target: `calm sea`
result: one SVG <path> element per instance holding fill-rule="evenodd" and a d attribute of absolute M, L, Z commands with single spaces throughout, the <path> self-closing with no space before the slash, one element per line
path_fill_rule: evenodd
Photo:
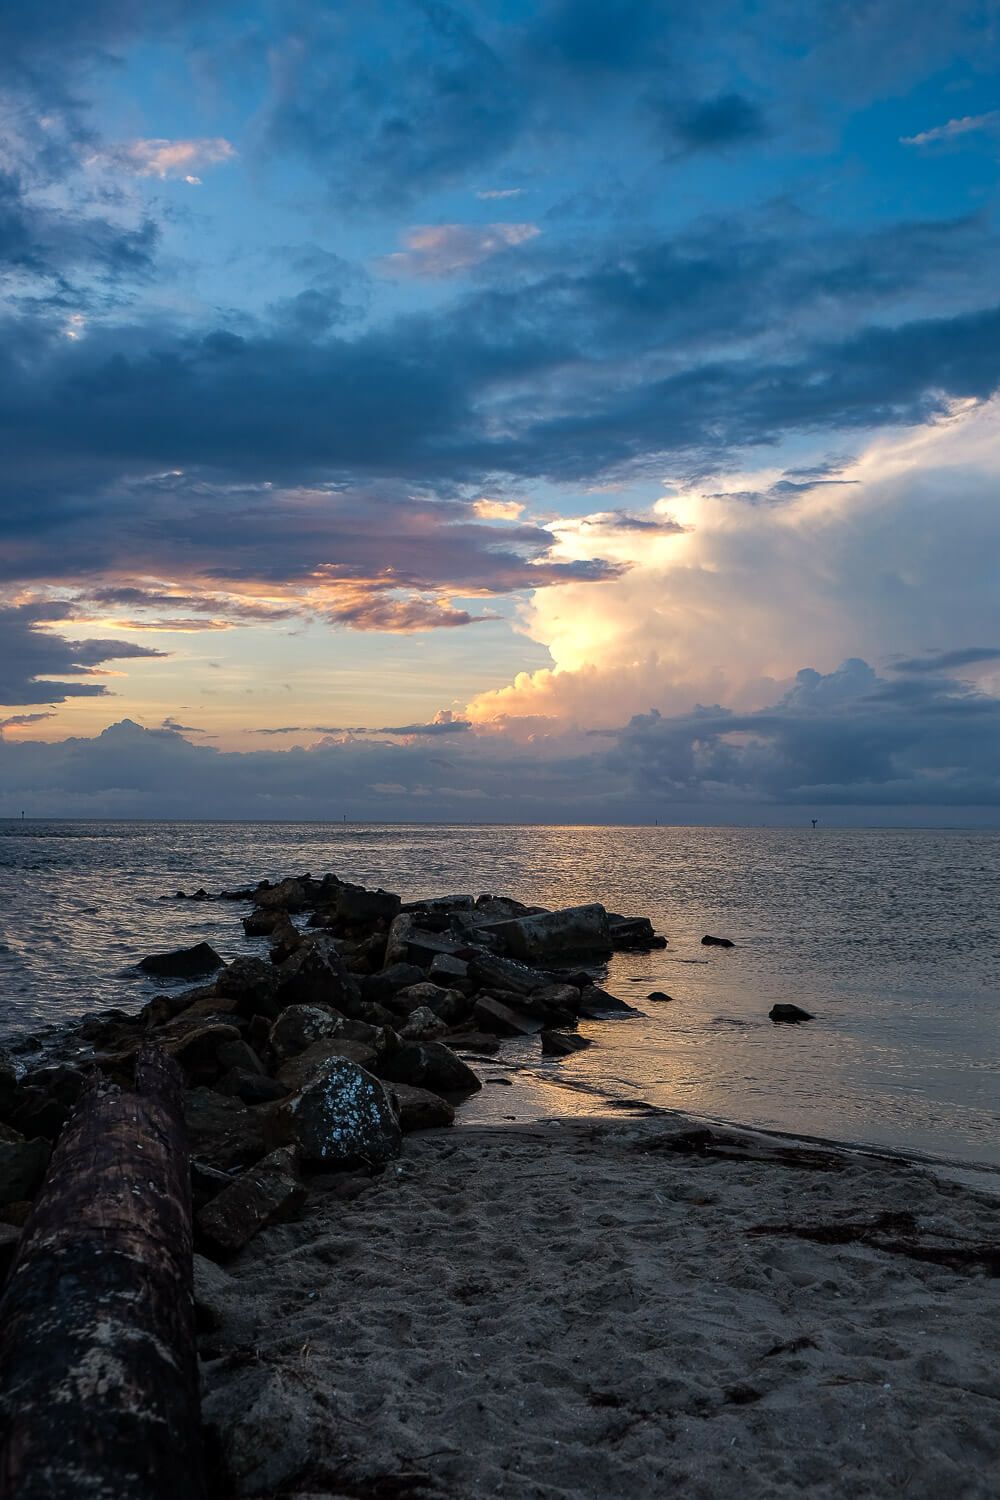
<path fill-rule="evenodd" d="M 557 1064 L 542 1064 L 526 1049 L 538 1095 L 554 1112 L 570 1101 L 643 1099 L 707 1116 L 1000 1166 L 1000 836 L 997 832 L 427 825 L 220 824 L 28 821 L 0 824 L 0 1034 L 10 1038 L 90 1010 L 143 1004 L 151 987 L 133 968 L 143 953 L 207 939 L 227 960 L 254 947 L 242 934 L 239 904 L 160 901 L 179 887 L 217 889 L 309 870 L 394 889 L 408 899 L 445 892 L 490 890 L 551 907 L 595 898 L 623 914 L 647 914 L 670 941 L 665 952 L 614 958 L 607 987 L 648 1011 L 642 1020 L 590 1025 L 598 1046 Z M 773 1027 L 766 1014 L 775 1001 L 794 1001 L 816 1014 L 812 1024 Z M 705 950 L 699 942 L 706 931 L 736 940 L 732 950 Z M 659 988 L 674 997 L 671 1004 L 645 1004 L 646 992 Z"/>

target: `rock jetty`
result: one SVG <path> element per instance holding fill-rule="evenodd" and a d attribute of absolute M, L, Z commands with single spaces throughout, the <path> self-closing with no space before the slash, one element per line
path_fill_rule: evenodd
<path fill-rule="evenodd" d="M 212 896 L 203 890 L 185 899 L 245 901 L 243 928 L 258 950 L 227 964 L 207 945 L 148 955 L 138 968 L 161 980 L 201 977 L 201 983 L 180 993 L 164 988 L 134 1016 L 119 1010 L 87 1018 L 74 1029 L 74 1062 L 18 1072 L 0 1059 L 0 1227 L 0 1257 L 10 1254 L 46 1169 L 51 1150 L 93 1070 L 126 1090 L 132 1087 L 137 1054 L 153 1042 L 182 1070 L 184 1115 L 191 1153 L 196 1242 L 205 1253 L 219 1260 L 236 1253 L 258 1230 L 300 1211 L 314 1173 L 372 1174 L 398 1154 L 403 1133 L 448 1125 L 460 1100 L 482 1087 L 474 1059 L 495 1052 L 504 1038 L 537 1036 L 545 1056 L 565 1056 L 587 1043 L 575 1034 L 579 1019 L 635 1015 L 635 1010 L 599 987 L 605 963 L 615 950 L 645 950 L 666 946 L 647 918 L 618 915 L 597 902 L 551 911 L 492 894 L 453 894 L 415 903 L 326 874 L 318 879 L 306 874 Z"/>

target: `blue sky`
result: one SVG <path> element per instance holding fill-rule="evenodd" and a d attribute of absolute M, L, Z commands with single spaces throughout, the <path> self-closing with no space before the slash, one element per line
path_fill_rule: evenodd
<path fill-rule="evenodd" d="M 47 811 L 158 812 L 172 806 L 163 757 L 215 807 L 220 765 L 241 792 L 229 815 L 308 815 L 321 793 L 293 771 L 305 753 L 335 802 L 347 789 L 357 816 L 642 816 L 796 819 L 811 804 L 847 819 L 997 821 L 1000 785 L 988 752 L 999 688 L 996 390 L 1000 379 L 997 200 L 1000 24 L 989 1 L 943 6 L 893 0 L 713 0 L 699 7 L 589 0 L 210 3 L 40 0 L 0 18 L 2 349 L 0 784 Z M 121 789 L 122 744 L 138 782 Z"/>

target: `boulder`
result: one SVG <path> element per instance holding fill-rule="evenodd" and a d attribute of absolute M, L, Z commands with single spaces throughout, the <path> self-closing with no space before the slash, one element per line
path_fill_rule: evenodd
<path fill-rule="evenodd" d="M 239 957 L 222 971 L 216 981 L 215 990 L 219 997 L 233 1000 L 238 1014 L 249 1017 L 260 1015 L 273 1019 L 280 1009 L 277 972 L 271 964 L 262 959 L 254 957 Z"/>
<path fill-rule="evenodd" d="M 285 879 L 274 885 L 263 884 L 255 889 L 253 896 L 257 908 L 268 910 L 278 910 L 285 913 L 301 911 L 306 903 L 306 888 L 303 881 L 295 877 Z"/>
<path fill-rule="evenodd" d="M 512 959 L 502 957 L 477 948 L 469 963 L 469 976 L 478 987 L 491 991 L 503 990 L 525 995 L 529 995 L 548 986 L 552 981 L 549 974 Z"/>
<path fill-rule="evenodd" d="M 289 917 L 285 916 L 273 929 L 270 934 L 271 942 L 269 949 L 269 957 L 273 965 L 279 965 L 300 947 L 305 940 L 303 935 Z"/>
<path fill-rule="evenodd" d="M 8 1204 L 32 1198 L 40 1185 L 48 1165 L 50 1150 L 49 1141 L 39 1138 L 28 1140 L 22 1138 L 14 1131 L 4 1130 L 0 1143 L 0 1203 Z"/>
<path fill-rule="evenodd" d="M 502 943 L 505 953 L 519 959 L 532 962 L 544 962 L 570 954 L 594 952 L 607 953 L 611 948 L 607 910 L 597 902 L 518 918 L 492 926 L 490 930 Z"/>
<path fill-rule="evenodd" d="M 633 1016 L 641 1014 L 638 1010 L 592 984 L 581 992 L 579 1006 L 580 1014 L 587 1018 L 606 1018 L 622 1016 Z"/>
<path fill-rule="evenodd" d="M 536 1034 L 543 1029 L 544 1022 L 539 1017 L 517 1010 L 488 994 L 482 994 L 476 998 L 473 1007 L 473 1015 L 476 1022 L 483 1030 L 505 1036 L 524 1036 Z"/>
<path fill-rule="evenodd" d="M 650 920 L 645 917 L 624 917 L 614 914 L 609 914 L 609 938 L 614 949 L 624 951 L 644 951 L 667 947 L 667 940 L 656 933 Z"/>
<path fill-rule="evenodd" d="M 467 961 L 447 953 L 436 953 L 427 971 L 430 981 L 447 989 L 460 985 L 467 981 L 469 976 L 469 969 Z"/>
<path fill-rule="evenodd" d="M 436 1039 L 446 1033 L 448 1029 L 447 1023 L 428 1006 L 417 1006 L 410 1014 L 404 1025 L 400 1028 L 399 1035 L 401 1039 L 419 1041 Z"/>
<path fill-rule="evenodd" d="M 240 1099 L 247 1105 L 257 1105 L 274 1102 L 285 1097 L 291 1090 L 279 1081 L 268 1076 L 264 1073 L 247 1071 L 240 1068 L 231 1068 L 213 1085 L 219 1093 Z"/>
<path fill-rule="evenodd" d="M 243 1247 L 259 1230 L 292 1214 L 305 1200 L 305 1189 L 299 1178 L 295 1150 L 287 1147 L 276 1150 L 245 1171 L 197 1214 L 196 1224 L 201 1236 L 217 1251 L 230 1255 Z"/>
<path fill-rule="evenodd" d="M 701 940 L 702 946 L 710 946 L 724 948 L 731 948 L 735 946 L 734 941 L 727 938 L 722 938 L 706 934 Z"/>
<path fill-rule="evenodd" d="M 276 1137 L 298 1146 L 304 1161 L 339 1169 L 358 1165 L 377 1166 L 399 1155 L 401 1143 L 401 1126 L 383 1083 L 346 1057 L 330 1057 L 312 1080 L 273 1111 L 273 1127 Z"/>
<path fill-rule="evenodd" d="M 261 1157 L 265 1150 L 262 1116 L 235 1098 L 223 1095 L 212 1089 L 202 1087 L 186 1091 L 183 1102 L 185 1121 L 192 1156 L 202 1158 L 215 1167 L 224 1170 L 251 1164 Z"/>
<path fill-rule="evenodd" d="M 378 1054 L 375 1048 L 367 1043 L 334 1036 L 322 1038 L 314 1042 L 302 1052 L 286 1061 L 279 1069 L 277 1077 L 286 1094 L 302 1089 L 315 1080 L 331 1059 L 340 1058 L 367 1070 L 373 1069 L 378 1061 Z"/>
<path fill-rule="evenodd" d="M 407 963 L 393 963 L 380 971 L 365 976 L 361 982 L 361 992 L 364 1002 L 386 1004 L 400 990 L 424 981 L 424 971 L 415 965 Z"/>
<path fill-rule="evenodd" d="M 334 911 L 338 921 L 350 925 L 371 926 L 381 921 L 392 921 L 400 911 L 401 899 L 398 895 L 381 890 L 368 890 L 361 886 L 341 885 L 336 892 Z"/>
<path fill-rule="evenodd" d="M 217 1049 L 216 1054 L 220 1067 L 225 1070 L 236 1069 L 246 1073 L 263 1075 L 266 1071 L 258 1055 L 248 1043 L 241 1039 L 224 1041 Z"/>
<path fill-rule="evenodd" d="M 222 1069 L 217 1054 L 219 1047 L 228 1043 L 242 1043 L 241 1033 L 235 1026 L 220 1022 L 209 1023 L 189 1029 L 180 1036 L 165 1041 L 165 1051 L 175 1058 L 192 1082 L 212 1082 Z"/>
<path fill-rule="evenodd" d="M 541 1048 L 543 1056 L 562 1057 L 583 1050 L 591 1045 L 591 1039 L 572 1033 L 566 1033 L 547 1030 L 543 1030 L 541 1034 Z"/>
<path fill-rule="evenodd" d="M 339 1015 L 329 1008 L 312 1005 L 292 1004 L 285 1008 L 274 1023 L 269 1034 L 269 1043 L 277 1058 L 283 1060 L 302 1052 L 314 1042 L 335 1033 L 340 1023 Z"/>
<path fill-rule="evenodd" d="M 407 962 L 427 967 L 439 953 L 456 955 L 464 944 L 445 933 L 435 932 L 421 925 L 421 921 L 428 922 L 430 913 L 401 911 L 393 920 L 388 933 L 385 955 L 385 965 Z"/>
<path fill-rule="evenodd" d="M 786 1003 L 776 1003 L 769 1012 L 769 1018 L 775 1023 L 784 1023 L 795 1024 L 815 1018 L 812 1014 L 794 1004 Z"/>
<path fill-rule="evenodd" d="M 269 936 L 289 920 L 287 910 L 276 908 L 257 906 L 241 921 L 245 932 L 248 937 L 262 936 Z"/>
<path fill-rule="evenodd" d="M 533 1010 L 541 1010 L 547 1017 L 557 1020 L 563 1019 L 572 1020 L 578 1012 L 580 1003 L 580 990 L 577 986 L 563 983 L 549 985 L 535 992 L 530 998 L 530 1003 Z"/>
<path fill-rule="evenodd" d="M 208 943 L 202 942 L 190 947 L 147 956 L 140 961 L 138 967 L 148 975 L 163 978 L 189 978 L 224 967 L 224 961 Z"/>
<path fill-rule="evenodd" d="M 380 1076 L 394 1083 L 405 1083 L 446 1095 L 462 1095 L 478 1091 L 482 1086 L 479 1076 L 446 1045 L 436 1040 L 424 1043 L 401 1042 L 397 1049 L 381 1058 L 378 1065 Z"/>
<path fill-rule="evenodd" d="M 495 1034 L 489 1034 L 482 1031 L 470 1031 L 472 1032 L 453 1033 L 449 1044 L 454 1048 L 461 1048 L 475 1054 L 492 1055 L 498 1052 L 500 1048 L 500 1042 Z"/>
<path fill-rule="evenodd" d="M 446 1126 L 454 1122 L 455 1112 L 453 1106 L 437 1094 L 425 1089 L 399 1083 L 390 1086 L 390 1092 L 395 1102 L 403 1133 Z"/>
<path fill-rule="evenodd" d="M 429 982 L 422 982 L 398 991 L 393 1003 L 395 1008 L 400 1010 L 405 1005 L 409 1013 L 418 1008 L 426 1008 L 450 1026 L 468 1014 L 469 1002 L 466 996 L 459 991 L 445 988 Z"/>
<path fill-rule="evenodd" d="M 359 1001 L 358 982 L 350 976 L 333 939 L 324 932 L 316 932 L 278 968 L 278 998 L 281 1009 L 290 1004 L 327 1005 L 349 1014 Z"/>

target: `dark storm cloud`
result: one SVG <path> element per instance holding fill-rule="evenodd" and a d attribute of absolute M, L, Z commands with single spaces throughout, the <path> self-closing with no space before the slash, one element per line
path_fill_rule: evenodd
<path fill-rule="evenodd" d="M 128 642 L 105 639 L 69 640 L 41 628 L 41 623 L 67 618 L 68 606 L 35 604 L 0 607 L 0 705 L 11 706 L 39 703 L 56 704 L 72 697 L 104 696 L 108 690 L 102 683 L 76 680 L 88 678 L 105 662 L 130 658 L 159 657 L 166 653 L 141 647 Z M 16 717 L 6 722 L 31 722 Z"/>
<path fill-rule="evenodd" d="M 24 191 L 21 179 L 13 173 L 0 172 L 0 265 L 13 272 L 63 280 L 72 272 L 83 269 L 112 278 L 149 274 L 160 231 L 148 218 L 137 229 L 118 225 L 98 216 L 56 211 L 33 204 Z"/>

